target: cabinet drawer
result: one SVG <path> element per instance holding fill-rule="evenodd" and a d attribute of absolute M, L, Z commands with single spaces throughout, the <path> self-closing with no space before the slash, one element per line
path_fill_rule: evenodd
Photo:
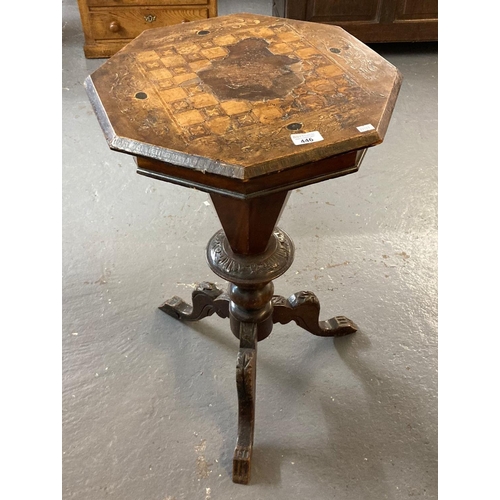
<path fill-rule="evenodd" d="M 145 5 L 143 6 L 154 5 L 162 6 L 191 5 L 206 5 L 210 2 L 207 0 L 154 0 L 154 3 L 150 0 L 87 0 L 86 5 L 90 7 L 129 6 L 138 6 Z"/>
<path fill-rule="evenodd" d="M 102 39 L 132 39 L 136 37 L 146 29 L 176 24 L 184 22 L 207 19 L 209 14 L 208 8 L 198 8 L 172 9 L 151 7 L 147 8 L 121 8 L 118 7 L 107 10 L 102 9 L 90 11 L 91 26 L 93 38 L 97 40 Z"/>

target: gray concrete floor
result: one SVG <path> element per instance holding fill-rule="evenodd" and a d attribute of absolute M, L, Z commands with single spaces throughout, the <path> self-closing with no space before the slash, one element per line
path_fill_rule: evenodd
<path fill-rule="evenodd" d="M 206 267 L 204 246 L 220 226 L 207 194 L 137 176 L 132 158 L 109 151 L 81 82 L 104 61 L 83 58 L 83 39 L 76 0 L 63 0 L 63 498 L 93 500 L 337 499 L 341 500 L 437 498 L 437 44 L 382 45 L 373 47 L 401 70 L 405 78 L 385 143 L 369 151 L 359 173 L 293 191 L 280 225 L 296 242 L 296 259 L 290 271 L 275 282 L 276 292 L 286 296 L 302 289 L 315 291 L 322 303 L 322 317 L 344 313 L 361 327 L 355 335 L 337 340 L 316 338 L 293 325 L 277 325 L 270 337 L 259 345 L 256 433 L 251 486 L 234 485 L 231 480 L 231 461 L 236 432 L 235 358 L 239 344 L 229 331 L 227 321 L 213 316 L 193 325 L 180 324 L 155 308 L 172 294 L 189 298 L 195 282 L 206 280 L 225 285 Z M 242 10 L 270 15 L 271 1 L 235 2 L 220 0 L 219 15 Z"/>

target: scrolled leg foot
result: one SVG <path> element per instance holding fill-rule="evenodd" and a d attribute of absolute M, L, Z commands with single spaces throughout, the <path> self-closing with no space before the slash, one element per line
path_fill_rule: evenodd
<path fill-rule="evenodd" d="M 291 296 L 287 299 L 281 296 L 274 296 L 272 300 L 274 310 L 273 313 L 273 322 L 284 324 L 295 321 L 297 325 L 315 335 L 323 337 L 338 337 L 350 334 L 356 332 L 358 328 L 354 322 L 343 316 L 337 316 L 324 321 L 319 321 L 320 308 L 320 304 L 318 299 L 315 294 L 311 292 L 301 291 Z"/>
<path fill-rule="evenodd" d="M 192 306 L 185 302 L 180 297 L 175 296 L 168 300 L 159 307 L 159 309 L 178 320 L 189 321 L 196 321 L 215 313 L 224 318 L 229 317 L 229 299 L 223 291 L 217 288 L 215 284 L 202 281 L 192 293 Z"/>
<path fill-rule="evenodd" d="M 248 484 L 250 479 L 254 431 L 255 401 L 256 368 L 257 354 L 257 325 L 249 323 L 240 323 L 240 347 L 237 359 L 236 376 L 238 399 L 238 433 L 237 442 L 233 458 L 233 482 L 241 484 Z"/>

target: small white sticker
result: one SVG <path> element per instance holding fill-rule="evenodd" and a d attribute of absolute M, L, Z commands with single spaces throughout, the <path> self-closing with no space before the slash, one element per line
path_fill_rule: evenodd
<path fill-rule="evenodd" d="M 368 124 L 361 126 L 355 128 L 357 128 L 359 132 L 364 132 L 372 130 L 374 130 L 374 129 L 373 125 L 369 124 Z"/>
<path fill-rule="evenodd" d="M 291 139 L 295 145 L 300 145 L 323 141 L 324 139 L 318 131 L 313 131 L 313 132 L 297 134 L 291 134 Z"/>

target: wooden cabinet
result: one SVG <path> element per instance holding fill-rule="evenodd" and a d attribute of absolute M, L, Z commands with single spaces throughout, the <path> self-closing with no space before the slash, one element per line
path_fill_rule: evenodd
<path fill-rule="evenodd" d="M 217 16 L 217 0 L 152 0 L 100 0 L 78 0 L 83 30 L 85 38 L 84 53 L 87 58 L 97 58 L 110 57 L 146 29 L 199 20 Z"/>
<path fill-rule="evenodd" d="M 438 0 L 273 0 L 273 14 L 276 16 L 322 23 L 333 24 L 340 26 L 353 35 L 364 42 L 436 41 L 438 37 Z"/>

